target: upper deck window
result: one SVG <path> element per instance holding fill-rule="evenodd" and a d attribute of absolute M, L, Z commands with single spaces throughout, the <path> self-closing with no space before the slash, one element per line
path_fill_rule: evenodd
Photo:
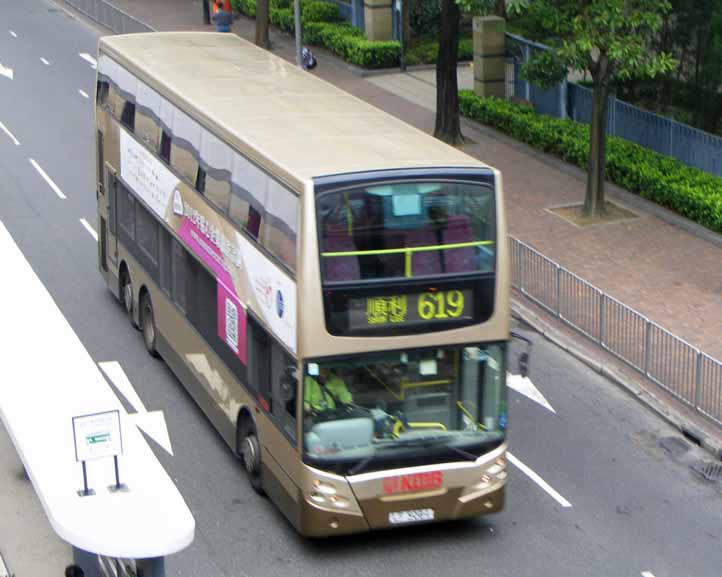
<path fill-rule="evenodd" d="M 453 274 L 494 271 L 496 231 L 494 193 L 491 187 L 479 184 L 440 181 L 436 182 L 407 182 L 383 184 L 323 194 L 317 197 L 317 206 L 323 277 L 326 282 L 352 281 L 365 279 L 422 277 Z"/>

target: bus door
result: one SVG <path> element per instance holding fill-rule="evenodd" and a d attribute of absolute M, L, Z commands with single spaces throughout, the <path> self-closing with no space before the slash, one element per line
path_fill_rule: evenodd
<path fill-rule="evenodd" d="M 117 174 L 110 164 L 105 164 L 107 212 L 108 218 L 107 246 L 106 249 L 108 257 L 114 269 L 117 267 Z"/>

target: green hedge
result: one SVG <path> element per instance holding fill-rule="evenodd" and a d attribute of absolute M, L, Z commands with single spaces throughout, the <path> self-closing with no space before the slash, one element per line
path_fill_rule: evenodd
<path fill-rule="evenodd" d="M 318 22 L 340 22 L 343 20 L 338 5 L 333 3 L 320 0 L 303 2 L 301 9 L 302 23 Z"/>
<path fill-rule="evenodd" d="M 722 235 L 722 179 L 686 165 L 670 157 L 658 153 L 621 138 L 609 136 L 606 145 L 606 177 L 617 185 L 670 209 Z M 586 169 L 588 161 L 589 141 L 589 126 L 571 121 L 558 119 L 535 113 L 531 108 L 495 98 L 480 99 L 472 91 L 464 90 L 459 93 L 460 110 L 463 115 L 500 130 L 521 141 Z"/>
<path fill-rule="evenodd" d="M 302 12 L 304 39 L 309 44 L 326 48 L 348 62 L 369 69 L 393 67 L 398 65 L 400 46 L 398 41 L 369 41 L 360 30 L 343 21 L 337 5 L 320 0 L 302 2 Z M 269 20 L 275 26 L 287 32 L 294 32 L 294 17 L 291 0 L 270 0 Z M 231 0 L 235 10 L 253 18 L 256 14 L 256 0 Z"/>
<path fill-rule="evenodd" d="M 416 46 L 407 50 L 405 54 L 405 65 L 410 66 L 425 64 L 436 64 L 438 53 L 438 42 L 432 41 Z M 472 38 L 461 38 L 459 43 L 458 56 L 458 61 L 469 61 L 473 59 L 473 42 Z"/>
<path fill-rule="evenodd" d="M 372 69 L 393 67 L 398 65 L 400 46 L 399 41 L 371 41 L 365 38 L 361 31 L 344 22 L 345 23 L 308 23 L 304 28 L 304 39 L 310 44 L 325 47 L 346 61 L 364 68 Z"/>

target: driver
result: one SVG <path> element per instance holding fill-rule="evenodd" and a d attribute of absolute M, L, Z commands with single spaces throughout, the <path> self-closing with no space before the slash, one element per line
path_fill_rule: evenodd
<path fill-rule="evenodd" d="M 328 368 L 321 368 L 319 376 L 315 378 L 307 374 L 304 379 L 304 412 L 320 413 L 328 410 L 332 410 L 336 409 L 338 405 L 346 405 L 353 402 L 353 397 L 347 387 L 345 381 Z"/>

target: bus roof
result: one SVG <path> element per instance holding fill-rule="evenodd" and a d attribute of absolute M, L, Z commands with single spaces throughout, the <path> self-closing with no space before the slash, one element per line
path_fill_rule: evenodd
<path fill-rule="evenodd" d="M 362 171 L 412 167 L 464 166 L 485 167 L 479 161 L 284 60 L 232 34 L 204 32 L 162 32 L 101 37 L 99 49 L 253 160 L 300 190 L 303 182 L 313 177 Z"/>

